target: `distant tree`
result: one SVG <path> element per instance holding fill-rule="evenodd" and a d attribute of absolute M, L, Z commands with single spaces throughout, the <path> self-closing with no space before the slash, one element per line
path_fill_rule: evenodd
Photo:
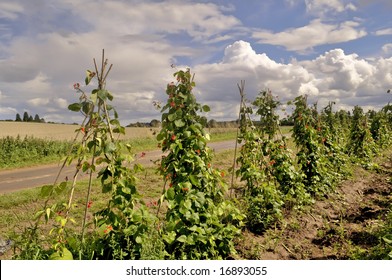
<path fill-rule="evenodd" d="M 155 128 L 160 126 L 161 124 L 161 122 L 159 120 L 155 119 L 154 119 L 150 122 L 150 126 L 152 127 L 156 127 Z"/>
<path fill-rule="evenodd" d="M 35 122 L 41 122 L 41 120 L 38 114 L 35 114 L 34 121 Z"/>
<path fill-rule="evenodd" d="M 32 116 L 29 116 L 28 121 L 29 122 L 33 122 L 34 120 Z"/>
<path fill-rule="evenodd" d="M 24 112 L 23 117 L 23 121 L 26 122 L 29 120 L 29 114 L 26 112 Z"/>
<path fill-rule="evenodd" d="M 218 127 L 218 124 L 216 120 L 212 119 L 208 122 L 208 125 L 207 123 L 208 128 L 214 128 Z"/>
<path fill-rule="evenodd" d="M 286 117 L 280 120 L 280 124 L 283 126 L 292 126 L 294 125 L 294 121 L 292 117 L 290 116 L 291 117 Z"/>
<path fill-rule="evenodd" d="M 17 113 L 16 116 L 15 121 L 20 122 L 22 121 L 21 117 L 19 113 Z"/>

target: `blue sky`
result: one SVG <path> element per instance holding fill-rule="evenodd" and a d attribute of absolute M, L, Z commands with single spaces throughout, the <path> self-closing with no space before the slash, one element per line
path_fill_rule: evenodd
<path fill-rule="evenodd" d="M 197 85 L 195 91 L 198 101 L 211 107 L 208 117 L 218 120 L 233 120 L 238 114 L 239 98 L 237 83 L 246 80 L 246 92 L 249 99 L 253 99 L 259 91 L 269 87 L 283 103 L 301 94 L 307 94 L 311 102 L 318 101 L 319 107 L 326 105 L 328 101 L 336 101 L 336 108 L 349 110 L 355 105 L 360 105 L 367 109 L 379 109 L 392 99 L 385 91 L 392 86 L 392 0 L 271 0 L 161 1 L 119 0 L 113 1 L 83 0 L 1 0 L 0 5 L 0 119 L 14 119 L 16 114 L 26 111 L 33 115 L 38 114 L 48 121 L 67 122 L 79 121 L 81 117 L 67 110 L 67 105 L 77 100 L 72 84 L 83 81 L 85 70 L 92 68 L 92 57 L 99 58 L 103 48 L 114 67 L 106 86 L 115 95 L 114 104 L 124 125 L 137 121 L 148 121 L 161 116 L 153 107 L 153 101 L 165 101 L 165 85 L 172 81 L 173 69 L 169 66 L 174 63 L 180 70 L 191 66 Z"/>

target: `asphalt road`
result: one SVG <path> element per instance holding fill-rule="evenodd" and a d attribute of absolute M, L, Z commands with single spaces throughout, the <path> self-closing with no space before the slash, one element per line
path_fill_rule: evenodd
<path fill-rule="evenodd" d="M 30 167 L 4 171 L 0 171 L 0 193 L 7 193 L 30 188 L 41 186 L 48 184 L 53 184 L 62 164 L 53 164 L 47 165 Z M 162 153 L 159 149 L 154 151 L 147 151 L 143 158 L 138 156 L 137 162 L 145 166 L 152 165 L 152 161 L 156 160 L 162 156 Z M 235 140 L 221 142 L 209 143 L 208 146 L 216 151 L 220 151 L 230 149 L 234 149 L 235 145 Z M 71 180 L 75 172 L 75 165 L 71 165 L 64 168 L 60 175 L 59 182 L 64 181 L 67 177 Z M 87 177 L 87 174 L 80 173 L 78 178 Z"/>

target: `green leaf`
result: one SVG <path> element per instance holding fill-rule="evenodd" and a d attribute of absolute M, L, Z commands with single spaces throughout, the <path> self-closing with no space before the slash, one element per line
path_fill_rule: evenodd
<path fill-rule="evenodd" d="M 104 184 L 102 187 L 102 193 L 106 193 L 111 192 L 113 188 L 111 183 L 106 183 L 108 184 Z"/>
<path fill-rule="evenodd" d="M 382 238 L 384 242 L 390 245 L 392 245 L 392 233 L 391 235 L 387 235 L 383 237 Z"/>
<path fill-rule="evenodd" d="M 166 193 L 166 195 L 167 199 L 172 200 L 174 199 L 175 195 L 175 193 L 174 188 L 169 188 Z"/>
<path fill-rule="evenodd" d="M 95 76 L 95 72 L 93 72 L 89 70 L 87 70 L 86 73 L 85 84 L 88 85 L 93 77 Z"/>
<path fill-rule="evenodd" d="M 120 123 L 118 119 L 112 119 L 111 121 L 110 119 L 110 124 L 114 126 L 120 126 Z"/>
<path fill-rule="evenodd" d="M 44 197 L 49 197 L 51 194 L 53 190 L 54 186 L 52 185 L 43 185 L 41 189 L 40 196 L 46 198 Z"/>
<path fill-rule="evenodd" d="M 143 217 L 142 213 L 138 212 L 134 212 L 132 216 L 132 220 L 133 222 L 140 223 L 142 221 Z"/>
<path fill-rule="evenodd" d="M 185 181 L 182 185 L 183 188 L 186 188 L 191 189 L 192 185 L 188 180 L 186 183 Z"/>
<path fill-rule="evenodd" d="M 102 99 L 100 100 L 105 101 L 108 97 L 108 91 L 106 90 L 99 90 L 97 93 L 99 99 Z"/>
<path fill-rule="evenodd" d="M 209 112 L 210 111 L 210 107 L 208 105 L 204 105 L 202 108 L 203 111 L 205 112 Z"/>
<path fill-rule="evenodd" d="M 186 235 L 181 235 L 181 236 L 177 238 L 177 241 L 184 243 L 188 240 L 187 239 Z"/>
<path fill-rule="evenodd" d="M 161 141 L 165 138 L 165 134 L 163 133 L 159 133 L 156 138 L 157 138 L 157 141 Z"/>
<path fill-rule="evenodd" d="M 93 107 L 92 103 L 88 102 L 83 102 L 82 105 L 83 103 L 82 107 L 82 111 L 87 115 L 90 114 L 93 109 Z"/>
<path fill-rule="evenodd" d="M 116 145 L 112 142 L 110 142 L 106 144 L 105 149 L 105 153 L 109 154 L 113 153 L 116 149 Z"/>
<path fill-rule="evenodd" d="M 67 186 L 67 181 L 65 181 L 61 182 L 55 189 L 55 193 L 57 194 L 60 194 L 64 192 L 66 190 Z"/>
<path fill-rule="evenodd" d="M 43 215 L 45 211 L 43 210 L 39 211 L 34 215 L 34 216 L 33 220 L 37 220 Z"/>
<path fill-rule="evenodd" d="M 173 231 L 170 232 L 165 235 L 163 235 L 164 242 L 165 240 L 169 245 L 173 243 L 176 237 L 176 233 Z"/>
<path fill-rule="evenodd" d="M 192 203 L 189 199 L 184 202 L 184 207 L 189 210 L 190 209 L 192 208 Z"/>
<path fill-rule="evenodd" d="M 184 132 L 184 136 L 187 138 L 191 137 L 191 131 L 188 130 Z"/>
<path fill-rule="evenodd" d="M 46 220 L 49 220 L 50 218 L 51 212 L 51 208 L 47 208 L 46 211 Z"/>
<path fill-rule="evenodd" d="M 113 100 L 113 96 L 108 90 L 107 92 L 107 97 L 111 102 Z"/>
<path fill-rule="evenodd" d="M 139 236 L 137 236 L 135 240 L 137 242 L 135 243 L 142 244 L 143 242 L 143 241 L 141 237 Z"/>
<path fill-rule="evenodd" d="M 192 184 L 196 186 L 199 186 L 200 184 L 198 177 L 194 175 L 190 175 L 189 178 Z"/>
<path fill-rule="evenodd" d="M 181 127 L 185 126 L 185 122 L 181 119 L 177 119 L 179 120 L 175 120 L 175 122 L 174 122 L 176 126 L 177 127 Z"/>
<path fill-rule="evenodd" d="M 72 103 L 74 104 L 70 104 L 68 107 L 69 110 L 76 112 L 80 111 L 82 107 L 82 104 L 78 103 Z"/>
<path fill-rule="evenodd" d="M 113 131 L 115 133 L 121 134 L 125 135 L 125 128 L 121 126 L 114 128 Z"/>
<path fill-rule="evenodd" d="M 168 120 L 172 122 L 173 121 L 176 119 L 176 114 L 169 114 L 168 116 Z"/>
<path fill-rule="evenodd" d="M 89 169 L 90 165 L 86 160 L 82 165 L 82 171 L 85 172 Z"/>
<path fill-rule="evenodd" d="M 93 104 L 96 104 L 97 98 L 97 90 L 93 90 L 90 96 L 90 99 Z"/>
<path fill-rule="evenodd" d="M 49 256 L 49 260 L 73 260 L 73 257 L 71 252 L 66 248 L 62 248 L 62 252 L 57 251 Z"/>

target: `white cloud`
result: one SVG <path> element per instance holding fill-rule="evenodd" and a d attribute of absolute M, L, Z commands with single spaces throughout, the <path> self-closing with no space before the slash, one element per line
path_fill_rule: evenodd
<path fill-rule="evenodd" d="M 392 54 L 392 43 L 387 43 L 389 44 L 386 44 L 382 46 L 382 51 L 386 54 Z"/>
<path fill-rule="evenodd" d="M 11 107 L 0 107 L 0 114 L 5 115 L 11 116 L 12 115 L 16 115 L 17 111 L 15 108 Z"/>
<path fill-rule="evenodd" d="M 199 65 L 193 69 L 196 74 L 197 93 L 203 101 L 211 105 L 212 111 L 209 117 L 216 118 L 236 119 L 238 114 L 239 95 L 237 85 L 243 78 L 246 82 L 245 90 L 248 98 L 252 100 L 261 89 L 269 88 L 284 102 L 291 100 L 300 94 L 309 94 L 309 102 L 318 102 L 320 108 L 327 105 L 328 101 L 337 101 L 337 108 L 350 110 L 354 105 L 368 106 L 367 108 L 381 107 L 389 101 L 383 89 L 392 83 L 392 75 L 385 69 L 392 68 L 392 58 L 386 59 L 380 58 L 373 61 L 362 60 L 357 54 L 345 54 L 343 50 L 339 49 L 332 50 L 312 60 L 296 61 L 286 64 L 277 62 L 271 59 L 265 54 L 257 54 L 248 42 L 238 41 L 226 48 L 224 57 L 220 63 Z"/>
<path fill-rule="evenodd" d="M 78 9 L 80 5 L 80 1 L 67 1 L 73 5 L 75 12 L 80 13 L 80 16 L 89 22 L 98 30 L 107 34 L 152 34 L 156 33 L 173 34 L 177 34 L 181 32 L 185 32 L 195 40 L 199 41 L 207 39 L 219 34 L 223 31 L 230 30 L 241 24 L 239 20 L 233 16 L 222 13 L 228 11 L 228 7 L 221 6 L 211 3 L 196 3 L 185 1 L 165 1 L 161 2 L 141 1 L 129 1 L 125 2 L 117 1 L 105 1 L 97 5 L 95 1 L 90 0 L 83 3 L 84 10 Z M 96 20 L 106 15 L 116 15 L 107 20 Z M 85 13 L 86 9 L 90 13 Z M 101 11 L 105 11 L 104 15 Z"/>
<path fill-rule="evenodd" d="M 386 29 L 382 29 L 375 32 L 375 35 L 379 36 L 386 35 L 392 35 L 392 28 L 388 28 Z"/>
<path fill-rule="evenodd" d="M 327 44 L 331 44 L 345 42 L 361 38 L 367 34 L 365 30 L 358 28 L 359 23 L 354 21 L 346 21 L 339 24 L 329 24 L 323 23 L 319 18 L 311 21 L 309 25 L 297 28 L 292 28 L 278 33 L 274 33 L 270 31 L 257 31 L 253 33 L 253 38 L 258 39 L 258 43 L 284 46 L 287 50 L 301 52 L 311 50 L 313 47 Z"/>
<path fill-rule="evenodd" d="M 68 101 L 66 99 L 62 98 L 56 98 L 55 97 L 54 102 L 59 108 L 64 109 L 68 107 Z"/>
<path fill-rule="evenodd" d="M 3 19 L 14 20 L 18 18 L 18 17 L 24 10 L 23 6 L 17 3 L 13 2 L 2 2 L 4 3 L 0 3 L 0 19 L 3 18 Z"/>
<path fill-rule="evenodd" d="M 328 94 L 332 90 L 339 90 L 341 96 L 345 95 L 348 97 L 354 95 L 357 89 L 372 77 L 376 71 L 376 68 L 367 61 L 358 58 L 358 55 L 354 54 L 346 55 L 342 49 L 336 49 L 328 52 L 311 61 L 304 62 L 303 65 L 318 77 L 317 85 L 321 92 Z"/>
<path fill-rule="evenodd" d="M 201 85 L 199 88 L 202 97 L 209 102 L 223 102 L 230 103 L 238 99 L 238 92 L 236 84 L 242 79 L 246 80 L 246 90 L 253 98 L 259 91 L 268 87 L 277 93 L 282 94 L 282 98 L 287 100 L 295 96 L 299 91 L 304 90 L 303 84 L 310 84 L 305 88 L 308 90 L 313 87 L 310 83 L 314 77 L 305 68 L 298 64 L 286 64 L 278 63 L 268 57 L 265 53 L 261 54 L 256 53 L 248 42 L 238 41 L 226 48 L 224 56 L 221 63 L 199 65 L 195 67 L 196 77 L 196 83 Z"/>
<path fill-rule="evenodd" d="M 322 17 L 330 13 L 334 14 L 335 13 L 341 13 L 348 10 L 356 11 L 356 6 L 352 3 L 345 4 L 343 1 L 339 0 L 305 0 L 306 10 L 308 13 Z"/>
<path fill-rule="evenodd" d="M 50 98 L 35 98 L 28 100 L 28 103 L 33 106 L 35 106 L 35 107 L 48 105 L 50 100 L 48 99 Z"/>

